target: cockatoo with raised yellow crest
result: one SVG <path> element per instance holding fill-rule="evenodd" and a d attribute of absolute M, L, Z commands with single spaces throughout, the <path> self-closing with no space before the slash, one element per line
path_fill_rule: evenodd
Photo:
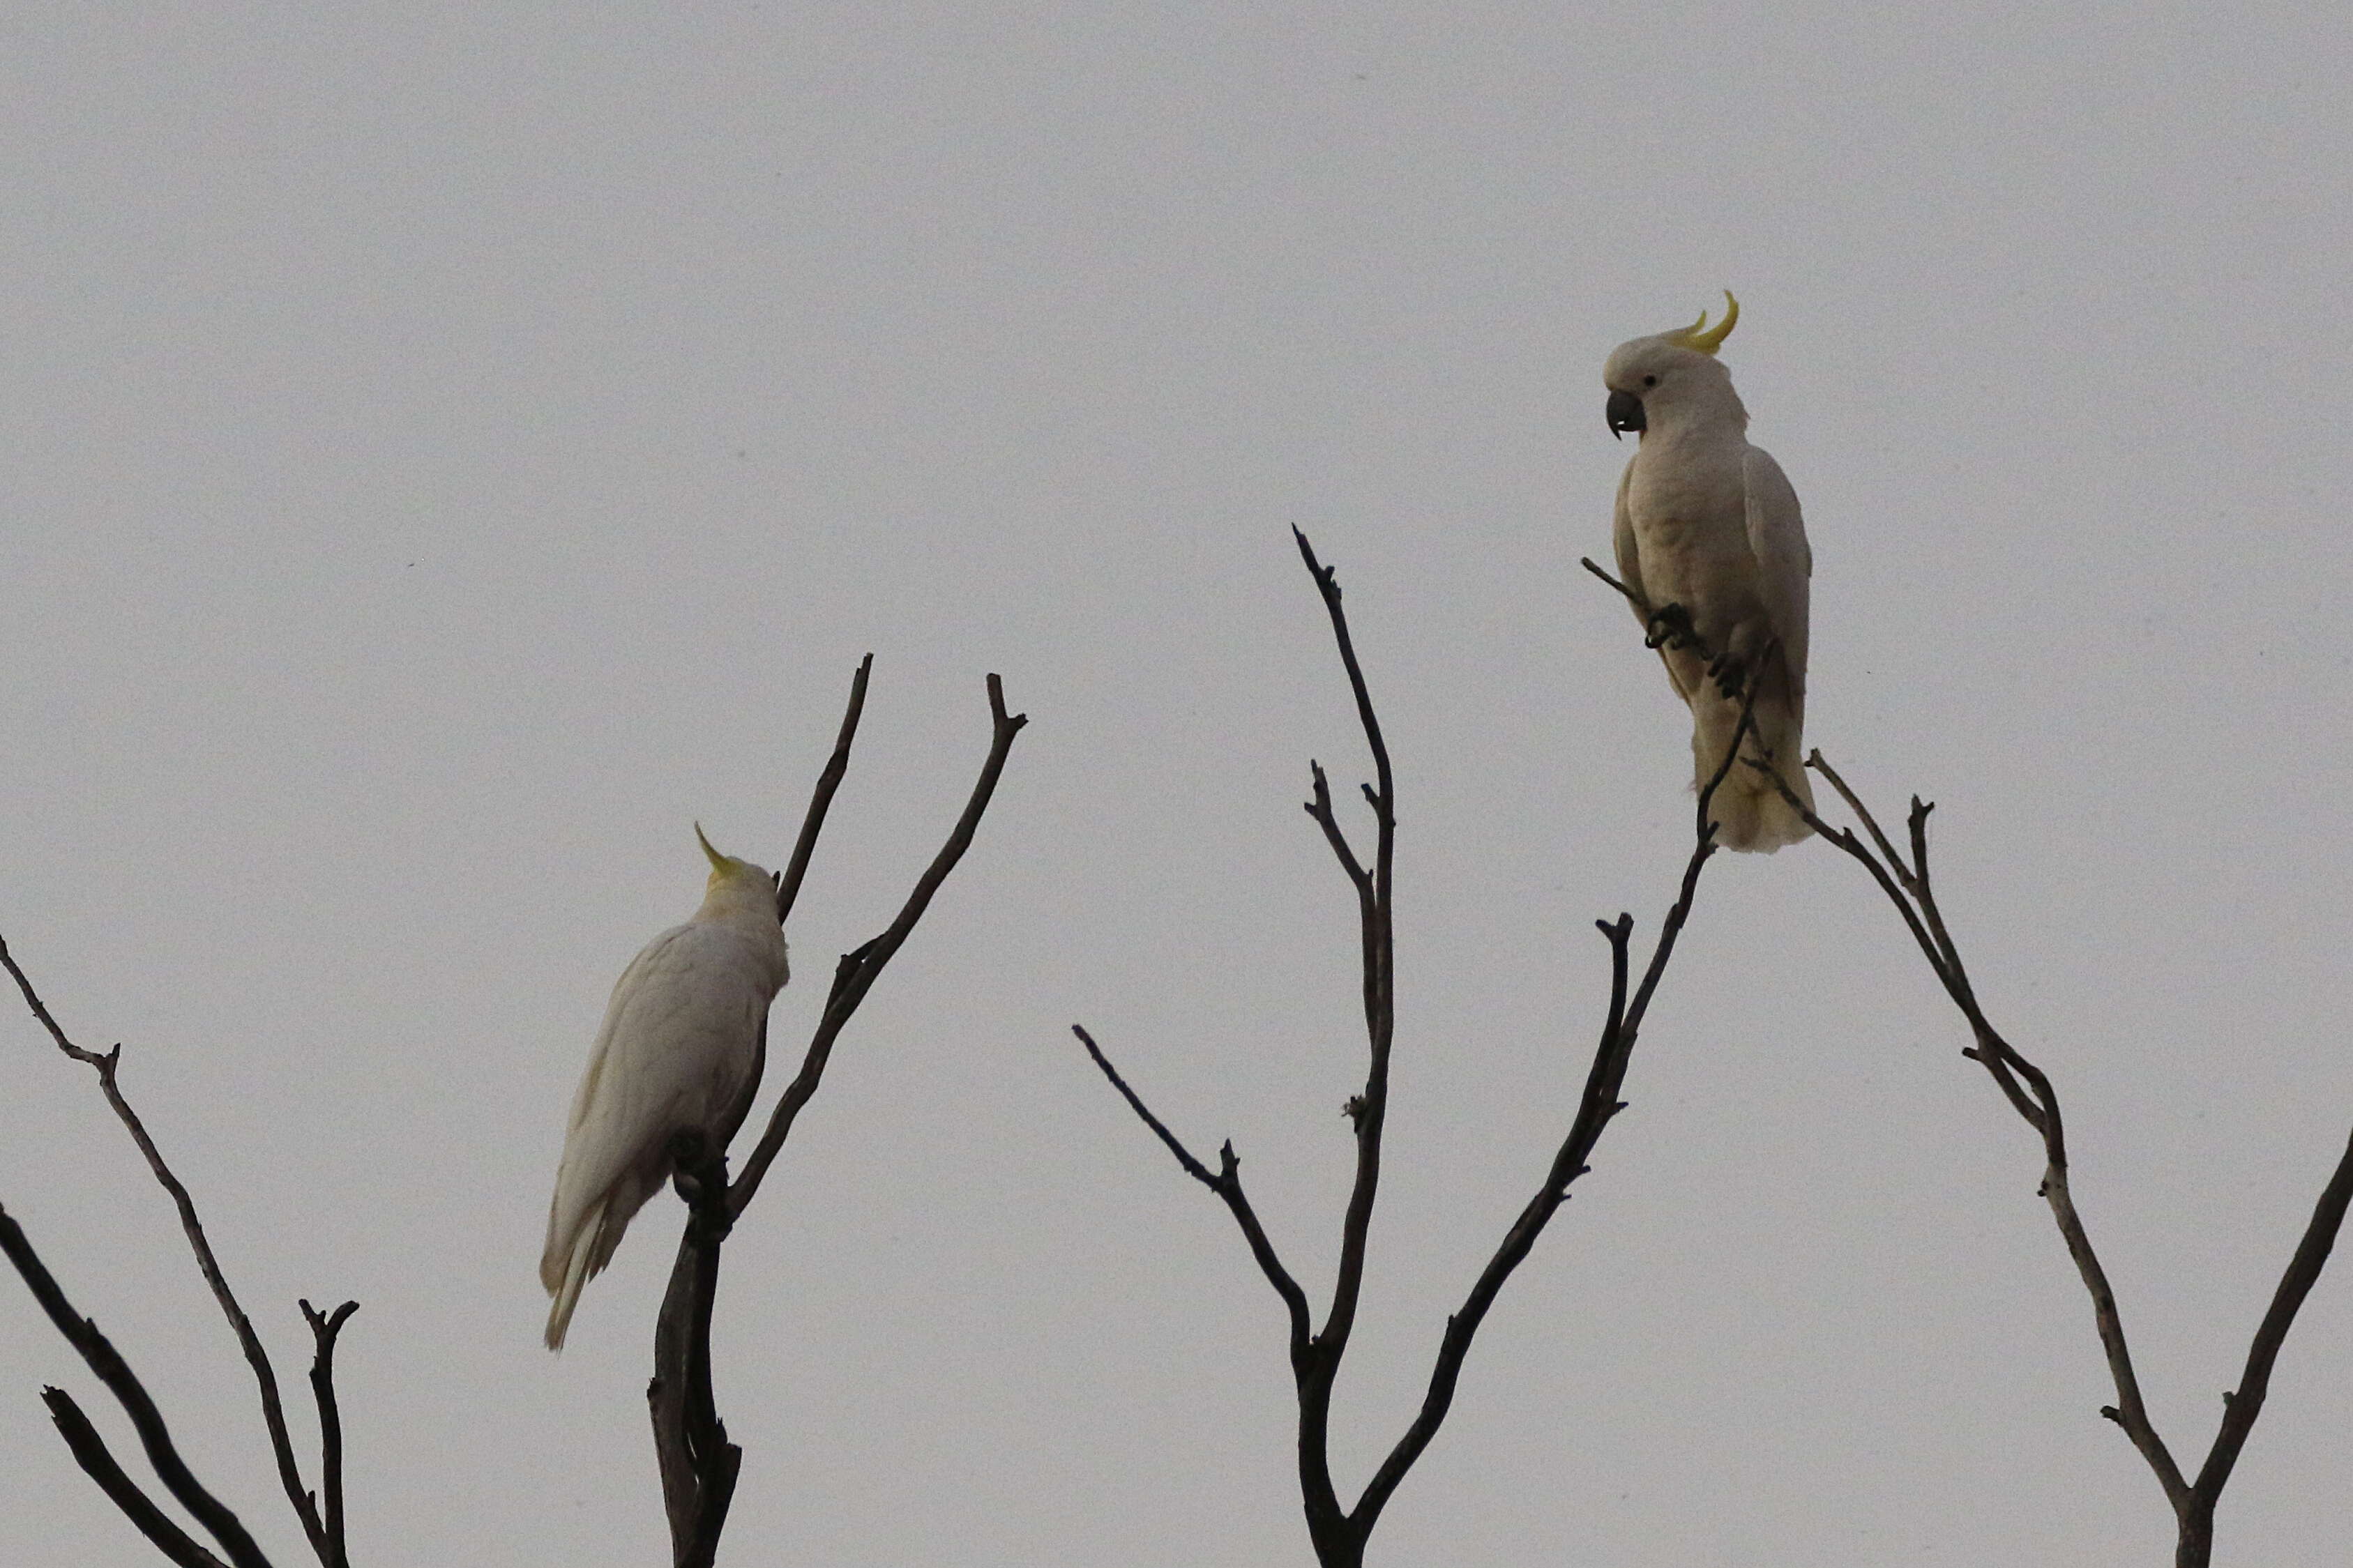
<path fill-rule="evenodd" d="M 712 867 L 702 904 L 691 920 L 655 937 L 631 962 L 616 984 L 571 1110 L 540 1268 L 542 1283 L 554 1299 L 544 1334 L 549 1349 L 561 1349 L 584 1282 L 607 1266 L 633 1215 L 669 1180 L 675 1163 L 673 1140 L 682 1132 L 699 1133 L 713 1152 L 723 1150 L 746 1114 L 764 1064 L 766 1011 L 788 976 L 787 951 L 779 922 L 777 879 L 759 866 L 716 851 L 697 825 L 696 836 Z"/>
<path fill-rule="evenodd" d="M 1753 731 L 1742 755 L 1767 763 L 1810 811 L 1813 802 L 1800 752 L 1808 649 L 1810 557 L 1797 495 L 1773 458 L 1746 441 L 1747 413 L 1716 353 L 1738 318 L 1738 301 L 1727 291 L 1725 315 L 1711 329 L 1704 311 L 1692 327 L 1626 342 L 1606 362 L 1607 422 L 1613 434 L 1638 433 L 1639 445 L 1617 489 L 1614 536 L 1618 567 L 1675 689 L 1693 713 L 1696 788 L 1714 776 L 1732 742 L 1749 686 L 1755 685 Z M 1811 832 L 1767 776 L 1743 761 L 1732 766 L 1709 803 L 1723 846 L 1768 852 Z"/>

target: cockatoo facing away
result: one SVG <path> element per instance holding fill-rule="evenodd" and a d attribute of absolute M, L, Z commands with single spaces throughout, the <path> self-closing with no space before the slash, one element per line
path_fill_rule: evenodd
<path fill-rule="evenodd" d="M 1613 434 L 1639 433 L 1639 448 L 1627 466 L 1617 492 L 1614 536 L 1618 570 L 1639 601 L 1635 612 L 1693 717 L 1696 787 L 1714 776 L 1735 734 L 1749 682 L 1755 685 L 1753 732 L 1742 753 L 1768 763 L 1810 811 L 1812 799 L 1800 752 L 1807 661 L 1810 555 L 1797 495 L 1773 458 L 1746 440 L 1747 414 L 1715 352 L 1738 319 L 1738 304 L 1727 290 L 1725 315 L 1712 330 L 1704 312 L 1694 327 L 1625 342 L 1606 361 L 1607 420 Z M 1770 851 L 1810 833 L 1768 777 L 1742 762 L 1732 766 L 1709 803 L 1723 844 L 1731 849 Z"/>
<path fill-rule="evenodd" d="M 764 1063 L 766 1010 L 788 976 L 786 946 L 778 922 L 777 881 L 765 868 L 714 850 L 697 826 L 697 837 L 712 866 L 704 900 L 691 921 L 659 934 L 632 961 L 616 984 L 572 1107 L 539 1273 L 554 1300 L 544 1335 L 549 1349 L 561 1349 L 583 1284 L 608 1263 L 632 1216 L 664 1184 L 673 1170 L 672 1140 L 682 1131 L 700 1132 L 712 1150 L 723 1150 L 746 1113 Z"/>

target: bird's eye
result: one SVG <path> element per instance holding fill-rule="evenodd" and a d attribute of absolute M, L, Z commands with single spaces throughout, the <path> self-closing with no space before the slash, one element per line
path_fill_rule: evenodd
<path fill-rule="evenodd" d="M 1658 383 L 1658 377 L 1654 374 L 1646 374 L 1643 378 L 1643 384 L 1646 388 L 1655 387 Z"/>

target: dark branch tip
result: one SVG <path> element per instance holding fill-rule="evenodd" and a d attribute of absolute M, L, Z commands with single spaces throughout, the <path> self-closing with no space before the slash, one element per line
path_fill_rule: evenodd
<path fill-rule="evenodd" d="M 2099 1415 L 2121 1426 L 2125 1425 L 2123 1417 L 2119 1410 L 2114 1406 L 2105 1405 L 2099 1408 Z"/>

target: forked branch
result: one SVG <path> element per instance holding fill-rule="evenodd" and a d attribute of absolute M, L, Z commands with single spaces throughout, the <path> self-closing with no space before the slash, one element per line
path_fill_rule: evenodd
<path fill-rule="evenodd" d="M 1363 788 L 1375 817 L 1377 840 L 1368 866 L 1337 821 L 1329 781 L 1320 763 L 1311 763 L 1311 797 L 1305 805 L 1356 896 L 1369 1062 L 1365 1089 L 1346 1105 L 1356 1135 L 1357 1168 L 1345 1214 L 1332 1305 L 1321 1332 L 1312 1332 L 1306 1296 L 1279 1260 L 1240 1185 L 1238 1161 L 1229 1142 L 1213 1173 L 1135 1094 L 1083 1026 L 1073 1031 L 1105 1078 L 1188 1173 L 1225 1202 L 1289 1315 L 1292 1363 L 1299 1405 L 1298 1458 L 1303 1510 L 1318 1560 L 1328 1568 L 1356 1568 L 1385 1505 L 1443 1423 L 1472 1340 L 1488 1310 L 1580 1175 L 1603 1130 L 1624 1105 L 1619 1097 L 1641 1023 L 1692 908 L 1701 870 L 1717 848 L 1710 806 L 1753 723 L 1753 686 L 1725 760 L 1699 794 L 1694 852 L 1640 984 L 1630 993 L 1631 916 L 1599 926 L 1611 949 L 1611 1000 L 1577 1112 L 1535 1195 L 1525 1205 L 1443 1331 L 1424 1401 L 1351 1509 L 1341 1506 L 1329 1472 L 1329 1415 L 1334 1389 L 1359 1300 L 1370 1222 L 1377 1196 L 1394 1026 L 1394 927 L 1390 895 L 1396 818 L 1393 775 L 1387 748 L 1351 637 L 1335 574 L 1294 529 L 1301 555 L 1325 605 L 1375 767 L 1377 782 Z"/>
<path fill-rule="evenodd" d="M 1027 715 L 1007 713 L 1000 678 L 986 678 L 993 729 L 990 749 L 964 811 L 890 927 L 839 959 L 816 1034 L 739 1175 L 730 1184 L 723 1150 L 693 1147 L 677 1151 L 678 1184 L 691 1212 L 657 1324 L 654 1374 L 647 1389 L 676 1568 L 708 1568 L 714 1556 L 732 1500 L 742 1456 L 715 1411 L 710 1352 L 711 1322 L 724 1239 L 760 1186 L 802 1109 L 818 1089 L 835 1042 L 885 965 L 907 938 L 971 842 Z M 784 921 L 795 904 L 834 795 L 843 780 L 863 707 L 872 663 L 869 654 L 856 673 L 835 746 L 814 788 L 791 858 L 778 879 L 778 919 Z"/>
<path fill-rule="evenodd" d="M 2187 1479 L 2147 1412 L 2114 1292 L 2073 1198 L 2061 1101 L 2048 1076 L 2012 1047 L 1986 1018 L 1936 898 L 1929 863 L 1926 826 L 1934 805 L 1913 797 L 1907 823 L 1909 862 L 1842 778 L 1816 750 L 1806 763 L 1829 781 L 1871 837 L 1869 845 L 1851 828 L 1832 829 L 1777 780 L 1781 794 L 1821 837 L 1862 865 L 1901 915 L 1936 977 L 1966 1019 L 1974 1042 L 1963 1054 L 1981 1064 L 2011 1107 L 2042 1142 L 2046 1163 L 2041 1188 L 2094 1308 L 2095 1326 L 2118 1397 L 2100 1413 L 2121 1426 L 2155 1475 L 2177 1519 L 2177 1568 L 2205 1568 L 2210 1562 L 2214 1512 L 2235 1460 L 2262 1407 L 2274 1363 L 2297 1311 L 2323 1268 L 2353 1197 L 2353 1139 L 2327 1184 L 2252 1343 L 2238 1391 L 2225 1395 L 2225 1415 L 2195 1481 Z"/>
<path fill-rule="evenodd" d="M 93 1321 L 77 1313 L 14 1219 L 0 1209 L 0 1247 L 54 1325 L 124 1409 L 160 1481 L 217 1542 L 234 1568 L 269 1568 L 269 1562 L 236 1514 L 199 1482 L 179 1452 L 162 1415 L 140 1380 Z M 62 1390 L 50 1387 L 43 1395 L 76 1459 L 133 1523 L 174 1563 L 218 1566 L 218 1560 L 186 1535 L 124 1474 L 87 1417 Z"/>
<path fill-rule="evenodd" d="M 1026 714 L 1008 714 L 1000 678 L 992 672 L 986 680 L 992 723 L 992 743 L 967 803 L 944 844 L 920 878 L 895 920 L 881 932 L 847 956 L 837 974 L 824 1014 L 797 1075 L 779 1100 L 762 1136 L 728 1192 L 731 1213 L 741 1215 L 791 1130 L 792 1123 L 819 1084 L 834 1042 L 875 981 L 920 920 L 936 892 L 965 852 L 987 808 L 1016 737 L 1028 721 Z M 853 700 L 863 698 L 863 669 Z M 846 755 L 846 738 L 836 755 Z"/>
<path fill-rule="evenodd" d="M 316 1499 L 304 1486 L 292 1448 L 273 1363 L 220 1268 L 188 1190 L 171 1168 L 119 1084 L 120 1045 L 101 1054 L 76 1046 L 66 1034 L 1 939 L 0 963 L 15 980 L 28 1007 L 63 1055 L 93 1068 L 105 1099 L 172 1199 L 198 1268 L 237 1338 L 253 1374 L 282 1489 L 323 1568 L 348 1568 L 341 1522 L 342 1476 L 341 1433 L 332 1384 L 332 1342 L 357 1303 L 346 1303 L 334 1313 L 329 1328 L 302 1302 L 321 1348 L 311 1380 L 320 1403 L 325 1481 L 332 1523 L 322 1517 Z M 69 1396 L 55 1390 L 47 1399 L 61 1432 L 85 1469 L 165 1554 L 182 1562 L 180 1545 L 150 1527 L 162 1516 L 121 1470 Z M 232 1516 L 220 1510 L 233 1536 L 222 1537 L 221 1523 L 188 1500 L 168 1462 L 191 1488 L 195 1484 L 164 1438 L 161 1455 L 147 1428 L 140 1427 L 142 1440 L 165 1485 L 216 1535 L 235 1563 L 260 1562 L 259 1552 Z M 87 1321 L 80 1321 L 111 1362 L 101 1374 L 121 1401 L 137 1378 Z M 89 1361 L 93 1347 L 67 1327 L 53 1306 L 49 1315 Z M 18 1269 L 31 1286 L 35 1279 L 19 1258 Z M 160 1415 L 153 1415 L 155 1436 L 164 1434 Z M 138 1395 L 152 1415 L 153 1407 L 142 1388 Z M 17 1232 L 26 1259 L 32 1253 Z"/>

